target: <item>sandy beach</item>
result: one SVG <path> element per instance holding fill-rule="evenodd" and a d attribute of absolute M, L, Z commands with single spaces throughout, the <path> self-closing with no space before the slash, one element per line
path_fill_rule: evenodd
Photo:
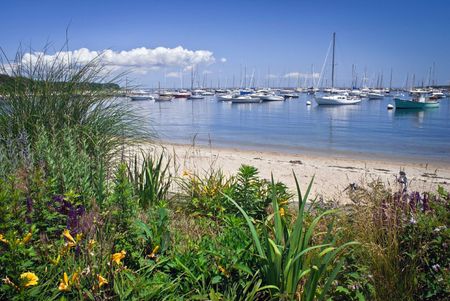
<path fill-rule="evenodd" d="M 405 171 L 412 190 L 425 191 L 435 191 L 438 185 L 450 190 L 450 165 L 446 164 L 392 160 L 381 158 L 356 158 L 320 154 L 316 155 L 309 153 L 292 154 L 279 152 L 245 150 L 234 148 L 226 148 L 210 146 L 190 145 L 167 143 L 162 142 L 155 148 L 164 149 L 175 159 L 174 171 L 180 176 L 186 171 L 192 173 L 201 173 L 207 171 L 212 167 L 216 169 L 221 168 L 226 175 L 234 175 L 242 164 L 252 165 L 258 168 L 261 177 L 270 179 L 272 173 L 275 180 L 283 181 L 290 188 L 295 191 L 294 171 L 304 191 L 311 178 L 315 176 L 312 194 L 327 201 L 333 200 L 338 203 L 344 203 L 348 201 L 345 190 L 351 183 L 363 185 L 377 179 L 381 179 L 387 186 L 397 187 L 396 177 L 400 170 Z"/>

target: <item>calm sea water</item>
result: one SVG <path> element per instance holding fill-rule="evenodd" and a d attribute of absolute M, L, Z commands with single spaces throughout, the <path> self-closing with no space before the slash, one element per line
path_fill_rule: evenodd
<path fill-rule="evenodd" d="M 210 144 L 217 146 L 235 147 L 244 149 L 271 150 L 292 153 L 313 152 L 328 153 L 339 156 L 341 155 L 372 156 L 411 160 L 450 162 L 450 99 L 442 99 L 439 108 L 421 111 L 401 110 L 387 111 L 386 106 L 394 101 L 389 96 L 382 100 L 363 100 L 361 104 L 348 106 L 318 106 L 309 95 L 301 94 L 299 99 L 292 99 L 281 102 L 272 102 L 257 104 L 234 104 L 217 101 L 215 97 L 209 97 L 202 100 L 180 100 L 176 99 L 171 102 L 156 103 L 152 101 L 128 101 L 138 113 L 143 115 L 148 122 L 157 132 L 161 140 L 176 143 L 192 143 L 194 138 L 197 144 Z M 312 101 L 312 106 L 306 106 L 307 99 Z"/>

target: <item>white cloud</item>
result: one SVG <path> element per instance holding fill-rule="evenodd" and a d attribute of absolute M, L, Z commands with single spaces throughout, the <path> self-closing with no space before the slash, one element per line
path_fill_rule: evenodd
<path fill-rule="evenodd" d="M 213 72 L 209 70 L 205 70 L 201 73 L 204 74 L 210 74 Z"/>
<path fill-rule="evenodd" d="M 278 75 L 274 74 L 269 74 L 268 73 L 267 78 L 274 79 L 280 77 Z"/>
<path fill-rule="evenodd" d="M 223 63 L 227 62 L 227 59 L 223 57 L 219 60 Z"/>
<path fill-rule="evenodd" d="M 63 62 L 72 60 L 80 64 L 85 64 L 98 57 L 107 65 L 114 69 L 121 68 L 132 67 L 134 71 L 144 72 L 157 69 L 161 67 L 184 67 L 201 64 L 209 65 L 216 61 L 211 51 L 203 50 L 190 50 L 179 46 L 174 48 L 167 48 L 163 47 L 151 48 L 142 47 L 129 50 L 115 51 L 110 49 L 102 51 L 95 51 L 84 48 L 72 51 L 64 51 L 53 54 L 45 54 L 41 52 L 29 53 L 25 54 L 23 58 L 22 63 L 36 62 L 38 60 L 43 60 L 51 63 L 55 61 L 59 61 Z"/>
<path fill-rule="evenodd" d="M 319 78 L 320 76 L 320 74 L 318 73 L 312 73 L 314 74 L 309 73 L 291 72 L 286 74 L 282 77 L 287 78 L 296 78 L 294 79 L 301 78 Z"/>
<path fill-rule="evenodd" d="M 170 72 L 166 74 L 166 77 L 171 78 L 181 78 L 181 72 Z"/>

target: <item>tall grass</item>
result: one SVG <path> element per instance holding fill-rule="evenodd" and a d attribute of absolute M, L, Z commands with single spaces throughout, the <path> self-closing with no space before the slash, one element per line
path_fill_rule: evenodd
<path fill-rule="evenodd" d="M 146 134 L 142 129 L 142 124 L 138 122 L 137 117 L 126 104 L 111 98 L 113 91 L 109 87 L 118 87 L 112 83 L 118 82 L 122 76 L 112 74 L 102 60 L 102 54 L 85 63 L 74 56 L 70 57 L 60 50 L 49 60 L 49 49 L 47 45 L 41 52 L 27 52 L 19 48 L 14 59 L 10 60 L 3 50 L 0 55 L 0 73 L 11 76 L 0 87 L 0 93 L 4 96 L 0 107 L 0 138 L 16 138 L 26 133 L 32 152 L 36 142 L 43 132 L 58 141 L 62 129 L 69 128 L 75 137 L 75 143 L 88 143 L 83 146 L 92 157 L 101 158 L 105 166 L 109 166 L 124 146 L 132 142 L 134 138 L 141 137 Z"/>

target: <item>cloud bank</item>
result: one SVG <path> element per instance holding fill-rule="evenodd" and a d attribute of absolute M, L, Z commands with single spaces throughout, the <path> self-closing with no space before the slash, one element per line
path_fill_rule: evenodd
<path fill-rule="evenodd" d="M 129 68 L 141 72 L 160 69 L 162 67 L 185 67 L 202 64 L 208 65 L 214 63 L 215 59 L 212 52 L 207 50 L 190 50 L 179 46 L 174 48 L 168 48 L 162 47 L 150 48 L 142 47 L 129 50 L 115 51 L 110 49 L 101 51 L 90 50 L 86 48 L 70 51 L 64 51 L 53 54 L 45 54 L 41 52 L 28 53 L 23 56 L 22 63 L 32 63 L 41 60 L 51 63 L 58 60 L 62 62 L 67 61 L 75 61 L 80 64 L 85 64 L 96 58 L 100 57 L 101 61 L 114 69 Z"/>
<path fill-rule="evenodd" d="M 305 73 L 295 72 L 291 72 L 284 75 L 284 78 L 295 78 L 295 79 L 299 78 L 308 79 L 315 78 L 319 78 L 320 76 L 320 74 L 318 73 Z"/>

